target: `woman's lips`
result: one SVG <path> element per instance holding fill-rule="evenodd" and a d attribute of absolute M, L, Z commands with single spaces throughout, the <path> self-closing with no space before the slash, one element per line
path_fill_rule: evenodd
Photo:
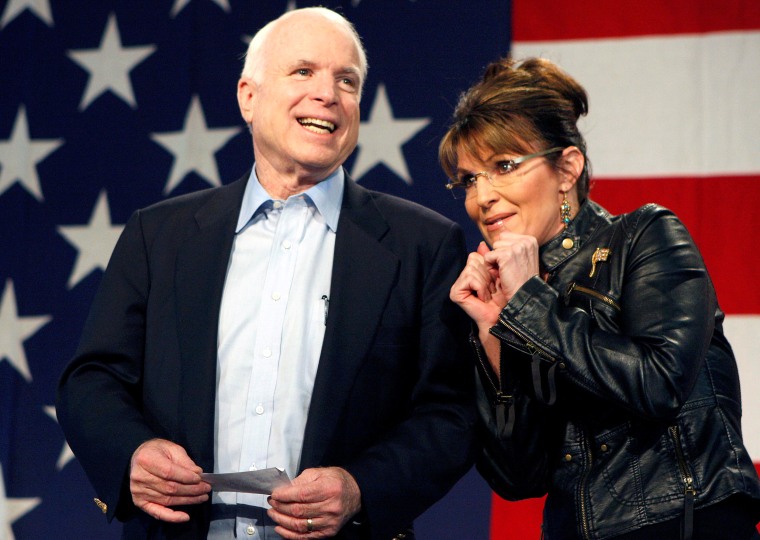
<path fill-rule="evenodd" d="M 499 230 L 504 226 L 505 221 L 507 221 L 513 214 L 507 215 L 502 215 L 490 218 L 484 222 L 487 231 L 491 232 Z"/>

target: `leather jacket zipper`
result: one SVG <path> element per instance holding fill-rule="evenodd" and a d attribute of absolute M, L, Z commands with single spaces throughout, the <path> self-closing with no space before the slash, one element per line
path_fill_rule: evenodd
<path fill-rule="evenodd" d="M 494 382 L 491 376 L 489 367 L 483 359 L 478 341 L 472 335 L 470 340 L 475 350 L 478 361 L 485 375 L 495 394 L 495 404 L 497 428 L 501 437 L 505 439 L 510 437 L 513 430 L 515 418 L 514 410 L 512 406 L 514 399 L 513 395 L 504 394 L 501 389 L 501 384 Z"/>
<path fill-rule="evenodd" d="M 552 363 L 556 361 L 556 358 L 539 347 L 532 341 L 520 330 L 509 322 L 500 314 L 499 317 L 499 322 L 516 334 L 523 340 L 522 349 L 518 343 L 511 341 L 507 342 L 519 350 L 532 356 L 540 356 Z"/>
<path fill-rule="evenodd" d="M 573 291 L 577 291 L 580 293 L 585 294 L 603 302 L 611 306 L 617 310 L 621 311 L 620 305 L 614 300 L 608 296 L 602 294 L 592 289 L 579 285 L 573 281 L 568 287 L 566 293 L 568 297 Z"/>
<path fill-rule="evenodd" d="M 481 354 L 481 349 L 479 341 L 473 336 L 470 336 L 470 342 L 475 350 L 478 361 L 482 368 L 484 373 L 492 388 L 494 392 L 497 396 L 501 393 L 500 384 L 498 385 L 494 382 L 491 376 L 489 366 L 485 363 Z"/>
<path fill-rule="evenodd" d="M 587 487 L 587 482 L 591 467 L 591 464 L 593 457 L 588 444 L 588 440 L 585 435 L 582 442 L 583 446 L 583 451 L 585 455 L 585 461 L 580 482 L 579 494 L 582 530 L 583 538 L 587 540 L 591 538 L 590 533 L 590 526 L 588 520 L 588 511 L 586 503 Z"/>
<path fill-rule="evenodd" d="M 520 330 L 510 323 L 500 313 L 499 322 L 516 334 L 524 341 L 522 345 L 506 340 L 510 345 L 523 352 L 527 352 L 531 357 L 531 370 L 533 386 L 536 398 L 541 402 L 550 406 L 554 404 L 557 398 L 556 387 L 555 373 L 558 363 L 555 357 L 541 348 Z M 544 385 L 542 381 L 541 367 L 542 359 L 548 361 L 549 367 L 546 373 L 546 392 L 544 389 Z"/>
<path fill-rule="evenodd" d="M 680 428 L 677 425 L 668 427 L 673 440 L 679 469 L 684 483 L 684 516 L 681 539 L 684 540 L 691 540 L 693 532 L 693 522 L 694 500 L 697 492 L 694 483 L 693 477 L 690 472 L 686 461 L 680 439 Z"/>

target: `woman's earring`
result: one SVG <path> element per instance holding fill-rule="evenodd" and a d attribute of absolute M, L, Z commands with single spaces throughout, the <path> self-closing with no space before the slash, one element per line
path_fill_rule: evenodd
<path fill-rule="evenodd" d="M 563 194 L 563 200 L 560 207 L 560 217 L 566 231 L 571 221 L 570 214 L 571 210 L 571 206 L 568 200 L 565 191 Z"/>

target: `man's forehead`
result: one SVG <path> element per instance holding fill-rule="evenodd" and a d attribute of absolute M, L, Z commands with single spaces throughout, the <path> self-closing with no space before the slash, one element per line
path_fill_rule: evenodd
<path fill-rule="evenodd" d="M 323 16 L 312 14 L 301 13 L 296 16 L 290 17 L 279 22 L 272 31 L 271 37 L 282 41 L 291 42 L 298 39 L 308 39 L 324 41 L 326 34 L 335 32 L 343 35 L 349 38 L 347 30 L 336 22 L 328 19 Z"/>
<path fill-rule="evenodd" d="M 266 55 L 268 65 L 276 71 L 288 71 L 300 68 L 307 68 L 315 70 L 328 69 L 336 73 L 355 74 L 361 76 L 358 54 L 347 49 L 328 55 L 320 54 L 311 47 L 300 47 L 291 43 L 291 47 L 273 48 L 272 54 Z"/>
<path fill-rule="evenodd" d="M 299 57 L 317 64 L 324 53 L 324 47 L 334 53 L 331 57 L 340 54 L 346 56 L 346 63 L 359 64 L 359 54 L 356 41 L 349 30 L 335 22 L 318 15 L 302 14 L 298 17 L 292 17 L 283 21 L 273 30 L 269 40 L 272 46 L 271 54 L 281 54 L 293 57 Z"/>

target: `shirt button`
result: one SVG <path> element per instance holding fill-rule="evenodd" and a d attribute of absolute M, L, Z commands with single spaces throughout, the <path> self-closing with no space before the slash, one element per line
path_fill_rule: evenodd
<path fill-rule="evenodd" d="M 260 404 L 256 406 L 255 411 L 258 415 L 260 415 L 264 413 L 264 409 L 263 405 Z"/>
<path fill-rule="evenodd" d="M 278 209 L 282 207 L 282 202 L 278 200 L 277 200 L 273 202 L 273 208 Z"/>
<path fill-rule="evenodd" d="M 569 238 L 565 238 L 562 242 L 562 247 L 565 249 L 569 249 L 573 248 L 574 244 L 574 243 L 573 239 Z"/>
<path fill-rule="evenodd" d="M 267 358 L 271 357 L 272 353 L 271 349 L 267 348 L 262 351 L 263 356 Z"/>
<path fill-rule="evenodd" d="M 246 533 L 251 536 L 255 534 L 255 527 L 252 525 L 248 525 L 246 529 Z"/>
<path fill-rule="evenodd" d="M 274 301 L 278 301 L 281 297 L 281 296 L 279 293 L 275 292 L 273 293 L 272 293 L 271 297 Z"/>
<path fill-rule="evenodd" d="M 568 453 L 564 457 L 565 461 L 569 462 L 570 461 L 572 460 L 572 455 Z"/>
<path fill-rule="evenodd" d="M 608 451 L 608 449 L 609 449 L 607 444 L 602 444 L 600 447 L 601 451 L 604 452 Z"/>
<path fill-rule="evenodd" d="M 282 242 L 282 247 L 287 250 L 289 250 L 291 247 L 291 242 L 288 240 L 286 240 Z"/>

